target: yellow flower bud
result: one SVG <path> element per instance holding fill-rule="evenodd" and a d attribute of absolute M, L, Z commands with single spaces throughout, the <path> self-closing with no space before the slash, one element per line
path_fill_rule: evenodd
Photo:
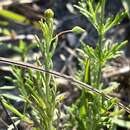
<path fill-rule="evenodd" d="M 54 13 L 52 9 L 47 9 L 46 11 L 45 9 L 44 16 L 46 18 L 53 18 L 54 17 Z"/>

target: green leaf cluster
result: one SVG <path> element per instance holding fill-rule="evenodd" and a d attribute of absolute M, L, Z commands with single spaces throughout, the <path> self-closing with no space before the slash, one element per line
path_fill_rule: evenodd
<path fill-rule="evenodd" d="M 4 98 L 13 100 L 17 101 L 21 99 L 24 99 L 20 101 L 22 101 L 24 105 L 24 108 L 22 112 L 20 112 L 17 110 L 11 105 L 6 102 L 4 102 L 5 107 L 10 110 L 22 120 L 26 122 L 29 120 L 31 121 L 33 126 L 38 130 L 40 129 L 51 130 L 55 130 L 55 126 L 57 118 L 55 111 L 56 111 L 60 102 L 61 101 L 57 101 L 57 95 L 58 97 L 57 90 L 57 86 L 55 80 L 55 78 L 51 75 L 47 73 L 36 72 L 30 69 L 28 70 L 13 66 L 12 69 L 12 73 L 15 78 L 6 77 L 6 78 L 14 83 L 14 84 L 18 89 L 20 93 L 20 97 L 17 97 L 7 94 L 0 95 Z M 45 68 L 47 70 L 52 70 L 53 68 L 53 63 L 52 58 L 54 54 L 57 45 L 58 37 L 54 35 L 54 21 L 53 17 L 47 17 L 43 23 L 42 19 L 39 23 L 40 26 L 43 34 L 43 38 L 41 41 L 36 35 L 37 45 L 41 53 L 42 57 L 36 59 L 35 63 L 37 66 L 41 66 Z M 28 53 L 29 49 L 34 47 L 34 44 L 32 47 L 31 45 L 26 48 L 26 44 L 22 41 L 19 43 L 19 47 L 13 47 L 13 49 L 20 53 L 23 62 L 28 61 L 26 57 Z"/>
<path fill-rule="evenodd" d="M 109 30 L 115 26 L 117 26 L 126 15 L 126 12 L 122 11 L 118 13 L 117 14 L 116 16 L 112 17 L 107 17 L 105 14 L 105 8 L 106 0 L 100 0 L 97 2 L 94 0 L 80 0 L 79 5 L 75 5 L 75 6 L 80 12 L 80 13 L 86 17 L 97 31 L 98 35 L 98 39 L 95 48 L 91 47 L 92 43 L 84 43 L 84 41 L 81 41 L 81 49 L 77 49 L 77 50 L 79 54 L 79 61 L 81 68 L 78 72 L 77 77 L 78 75 L 78 79 L 85 83 L 89 84 L 102 91 L 104 86 L 102 82 L 102 70 L 106 65 L 108 61 L 113 59 L 121 55 L 122 53 L 121 49 L 126 45 L 127 41 L 120 42 L 118 43 L 114 43 L 106 38 L 106 34 Z M 115 128 L 111 117 L 115 111 L 109 111 L 112 109 L 114 110 L 114 104 L 116 104 L 116 99 L 113 99 L 106 101 L 102 96 L 96 95 L 91 92 L 89 92 L 85 90 L 81 90 L 80 95 L 80 96 L 75 102 L 69 110 L 72 124 L 69 128 L 73 128 L 75 125 L 77 130 L 97 130 L 101 129 L 106 128 L 111 130 Z M 116 112 L 116 116 L 120 115 L 119 112 Z M 111 90 L 106 90 L 108 93 L 111 93 Z"/>

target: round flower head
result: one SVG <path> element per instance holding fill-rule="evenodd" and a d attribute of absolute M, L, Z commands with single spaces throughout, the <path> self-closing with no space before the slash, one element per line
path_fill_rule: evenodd
<path fill-rule="evenodd" d="M 54 13 L 52 9 L 47 9 L 46 11 L 45 9 L 44 16 L 46 18 L 53 18 L 54 17 Z"/>

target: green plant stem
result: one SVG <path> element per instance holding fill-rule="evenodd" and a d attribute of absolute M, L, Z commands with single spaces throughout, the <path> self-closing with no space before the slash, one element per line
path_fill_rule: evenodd
<path fill-rule="evenodd" d="M 96 87 L 99 88 L 101 79 L 102 67 L 102 45 L 105 33 L 104 35 L 104 17 L 105 13 L 104 15 L 105 7 L 105 5 L 106 1 L 104 0 L 102 0 L 102 6 L 101 13 L 100 26 L 98 27 L 100 27 L 98 32 L 99 34 L 99 40 L 98 44 L 99 48 L 98 47 L 99 51 L 99 55 L 98 66 L 99 64 L 98 69 L 97 80 Z"/>
<path fill-rule="evenodd" d="M 99 88 L 101 79 L 102 63 L 102 58 L 101 60 L 102 50 L 102 43 L 103 39 L 103 35 L 102 32 L 99 36 L 99 40 L 98 44 L 99 48 L 98 47 L 99 51 L 99 55 L 98 66 L 98 72 L 97 77 L 96 88 Z"/>

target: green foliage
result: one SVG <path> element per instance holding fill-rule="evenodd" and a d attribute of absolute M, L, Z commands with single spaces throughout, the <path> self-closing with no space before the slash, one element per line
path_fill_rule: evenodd
<path fill-rule="evenodd" d="M 114 26 L 119 24 L 126 14 L 126 12 L 120 12 L 113 18 L 105 18 L 104 10 L 105 6 L 105 0 L 101 0 L 100 2 L 96 3 L 94 2 L 96 1 L 89 0 L 85 1 L 83 0 L 79 2 L 79 6 L 75 5 L 76 8 L 79 9 L 80 13 L 84 15 L 91 23 L 93 25 L 100 35 L 102 34 L 100 33 L 104 33 L 106 32 Z"/>
<path fill-rule="evenodd" d="M 27 122 L 26 118 L 32 120 L 33 125 L 37 128 L 35 129 L 55 130 L 55 123 L 57 119 L 57 117 L 56 113 L 60 100 L 58 102 L 57 91 L 57 86 L 55 82 L 55 78 L 51 75 L 46 73 L 35 72 L 31 69 L 26 71 L 27 70 L 17 67 L 12 67 L 12 72 L 15 78 L 16 79 L 11 79 L 7 77 L 8 79 L 13 81 L 14 84 L 18 89 L 20 93 L 20 97 L 11 96 L 11 99 L 18 101 L 22 98 L 24 103 L 24 106 L 23 113 L 18 112 L 14 107 L 4 102 L 4 105 L 15 114 L 22 120 L 26 122 Z M 54 54 L 57 44 L 58 39 L 57 36 L 54 36 L 53 25 L 53 19 L 53 17 L 46 18 L 45 22 L 42 21 L 42 19 L 39 23 L 41 27 L 43 34 L 43 38 L 41 41 L 36 35 L 37 45 L 40 50 L 44 60 L 42 62 L 38 59 L 36 59 L 36 64 L 43 67 L 47 70 L 51 70 L 53 69 L 53 65 L 52 58 Z M 21 55 L 22 61 L 27 61 L 26 56 L 30 48 L 35 47 L 31 45 L 27 47 L 25 42 L 21 41 L 19 44 L 19 47 L 11 47 L 15 50 Z M 3 97 L 6 98 L 10 99 L 10 98 L 9 94 L 4 94 Z M 31 108 L 30 117 L 28 114 L 28 108 Z"/>
<path fill-rule="evenodd" d="M 120 12 L 113 18 L 109 18 L 105 17 L 104 9 L 105 7 L 105 0 L 102 0 L 95 4 L 94 1 L 89 0 L 87 1 L 81 1 L 79 2 L 79 6 L 75 6 L 76 8 L 80 10 L 81 14 L 82 14 L 87 17 L 89 21 L 90 21 L 97 31 L 98 32 L 99 40 L 98 38 L 96 49 L 94 49 L 91 47 L 87 45 L 82 41 L 81 40 L 82 46 L 82 48 L 85 58 L 87 58 L 89 59 L 91 64 L 93 64 L 90 66 L 94 68 L 92 70 L 91 72 L 96 69 L 96 71 L 98 74 L 95 75 L 99 75 L 93 79 L 93 83 L 96 81 L 97 81 L 96 85 L 98 85 L 97 87 L 99 87 L 99 85 L 101 75 L 101 69 L 105 64 L 108 60 L 112 59 L 120 55 L 121 51 L 120 50 L 126 45 L 127 41 L 125 41 L 121 43 L 116 43 L 114 44 L 108 41 L 107 40 L 105 37 L 105 33 L 114 26 L 119 24 L 122 19 L 125 15 L 125 12 Z M 98 68 L 98 71 L 97 69 L 95 68 Z M 94 65 L 95 63 L 95 67 Z M 93 73 L 92 75 L 94 75 Z"/>
<path fill-rule="evenodd" d="M 127 41 L 126 41 L 119 43 L 111 43 L 113 42 L 107 40 L 105 36 L 106 32 L 113 27 L 119 24 L 126 14 L 125 12 L 119 12 L 115 17 L 111 18 L 105 16 L 105 0 L 101 0 L 97 3 L 96 4 L 94 0 L 80 0 L 79 5 L 75 5 L 75 6 L 80 12 L 82 14 L 86 17 L 97 31 L 98 33 L 98 39 L 97 44 L 95 49 L 85 44 L 82 40 L 81 43 L 81 49 L 78 49 L 79 55 L 80 53 L 79 59 L 81 67 L 81 69 L 78 73 L 78 77 L 82 82 L 87 83 L 95 87 L 100 90 L 106 91 L 103 90 L 103 84 L 101 81 L 102 68 L 105 67 L 106 63 L 110 60 L 120 56 L 121 52 L 121 49 L 126 45 Z M 71 124 L 69 128 L 73 129 L 73 126 L 75 126 L 77 130 L 97 130 L 102 129 L 105 127 L 111 130 L 114 126 L 111 118 L 112 112 L 109 111 L 116 104 L 115 99 L 110 100 L 106 101 L 102 96 L 96 95 L 85 90 L 82 90 L 80 96 L 75 102 L 69 110 L 69 112 L 71 115 Z M 111 86 L 111 90 L 106 90 L 107 94 L 113 90 Z M 116 116 L 120 115 L 117 111 Z"/>
<path fill-rule="evenodd" d="M 94 0 L 80 0 L 79 5 L 74 5 L 91 23 L 96 30 L 98 34 L 98 38 L 96 48 L 91 47 L 82 41 L 81 42 L 81 49 L 77 49 L 79 53 L 78 59 L 81 66 L 81 68 L 77 73 L 77 78 L 86 84 L 88 84 L 101 91 L 101 95 L 98 95 L 82 87 L 79 97 L 73 102 L 71 106 L 66 107 L 66 113 L 61 112 L 60 103 L 65 99 L 65 94 L 59 94 L 57 91 L 57 85 L 54 76 L 48 73 L 43 73 L 29 69 L 28 70 L 13 66 L 12 69 L 12 73 L 15 78 L 7 77 L 6 78 L 15 84 L 10 88 L 7 86 L 0 88 L 2 90 L 13 89 L 15 85 L 20 92 L 20 96 L 13 96 L 9 94 L 1 94 L 0 96 L 8 100 L 3 102 L 6 108 L 13 112 L 19 119 L 33 126 L 35 130 L 60 130 L 60 119 L 61 113 L 64 115 L 68 113 L 68 121 L 63 122 L 63 130 L 71 130 L 75 128 L 77 130 L 98 130 L 106 128 L 110 130 L 116 130 L 114 123 L 115 124 L 119 124 L 121 121 L 121 125 L 124 126 L 124 122 L 113 117 L 115 116 L 117 117 L 124 111 L 113 108 L 118 101 L 117 99 L 113 98 L 107 100 L 104 98 L 104 94 L 108 94 L 118 87 L 118 84 L 111 84 L 108 88 L 104 88 L 104 84 L 102 82 L 102 69 L 104 68 L 108 61 L 117 57 L 122 53 L 121 49 L 126 45 L 127 41 L 125 41 L 118 43 L 113 43 L 107 40 L 105 36 L 106 32 L 113 27 L 119 24 L 126 14 L 125 12 L 119 12 L 116 16 L 112 18 L 105 16 L 105 0 L 100 0 L 96 4 Z M 49 9 L 45 11 L 44 18 L 45 21 L 41 20 L 39 23 L 43 34 L 43 39 L 39 39 L 36 35 L 35 37 L 37 41 L 37 46 L 40 50 L 42 57 L 41 59 L 36 58 L 35 65 L 42 67 L 47 71 L 53 70 L 53 60 L 52 60 L 57 44 L 58 40 L 58 36 L 63 34 L 72 32 L 78 34 L 85 32 L 85 30 L 80 27 L 76 26 L 71 30 L 67 30 L 56 35 L 54 35 L 53 25 L 54 27 L 54 15 L 53 10 Z M 21 60 L 25 62 L 29 60 L 25 57 L 27 56 L 29 50 L 35 46 L 31 44 L 29 45 L 22 41 L 20 41 L 18 47 L 9 46 L 14 50 L 20 54 Z M 19 111 L 9 103 L 7 101 L 9 100 L 22 101 L 24 108 L 22 112 Z M 21 22 L 24 18 L 15 14 L 5 11 L 0 14 L 9 15 L 9 14 L 14 18 L 15 16 L 17 21 Z M 128 128 L 129 126 L 129 122 L 126 122 Z M 18 120 L 14 123 L 16 123 L 20 120 Z"/>
<path fill-rule="evenodd" d="M 22 118 L 20 119 L 30 124 L 34 123 L 27 117 L 21 113 L 15 108 L 11 105 L 5 102 L 4 101 L 4 106 L 8 109 L 14 113 L 19 117 Z"/>

